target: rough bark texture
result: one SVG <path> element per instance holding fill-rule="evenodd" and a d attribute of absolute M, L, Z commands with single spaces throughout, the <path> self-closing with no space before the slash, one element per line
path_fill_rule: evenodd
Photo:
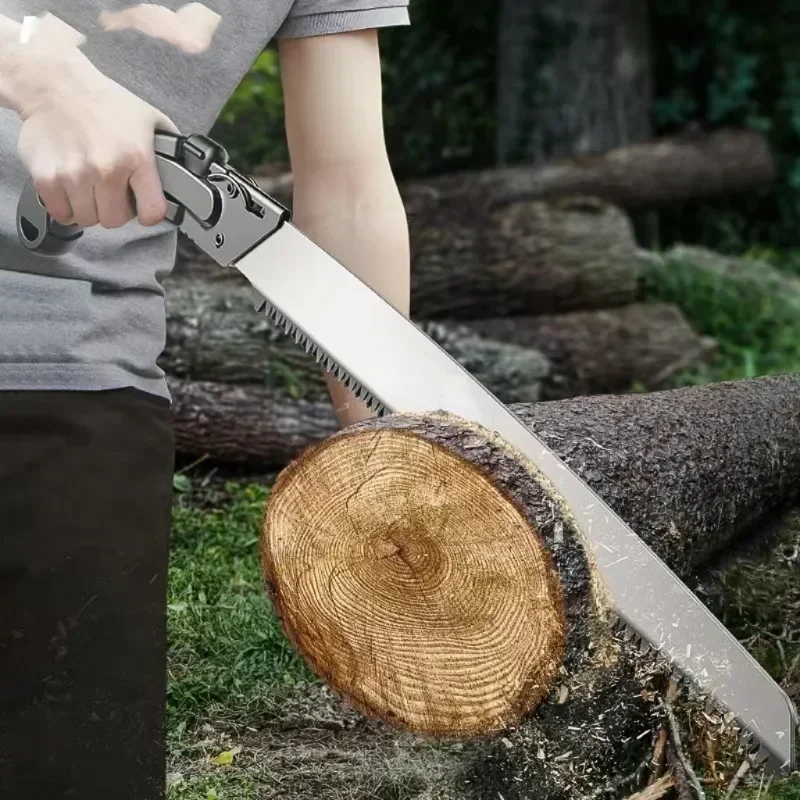
<path fill-rule="evenodd" d="M 457 174 L 436 179 L 436 187 L 445 192 L 461 183 L 473 192 L 490 192 L 498 206 L 522 200 L 549 200 L 580 195 L 596 197 L 629 210 L 665 206 L 729 195 L 772 184 L 776 175 L 776 167 L 766 139 L 760 133 L 744 129 L 723 129 L 711 133 L 693 132 L 672 138 L 659 139 L 595 154 L 574 157 L 530 167 L 510 167 L 473 173 Z"/>
<path fill-rule="evenodd" d="M 708 558 L 725 550 L 753 522 L 796 499 L 800 490 L 800 377 L 789 376 L 733 382 L 650 394 L 585 398 L 512 407 L 522 420 L 599 493 L 680 576 L 696 571 Z M 468 778 L 476 798 L 581 798 L 594 796 L 608 775 L 621 776 L 641 761 L 651 743 L 653 697 L 642 693 L 643 686 L 655 686 L 661 678 L 649 658 L 636 656 L 625 646 L 607 648 L 601 628 L 592 625 L 592 611 L 602 610 L 603 598 L 590 581 L 591 562 L 586 560 L 568 510 L 535 477 L 537 472 L 487 432 L 444 414 L 419 417 L 401 416 L 371 420 L 352 427 L 304 454 L 277 482 L 270 503 L 285 504 L 302 479 L 313 484 L 314 458 L 360 436 L 368 459 L 383 435 L 406 436 L 410 433 L 482 470 L 531 521 L 531 535 L 541 537 L 553 554 L 564 595 L 568 632 L 565 676 L 535 713 L 503 738 L 477 748 Z M 386 503 L 392 496 L 392 484 L 419 467 L 394 463 L 381 491 Z M 313 504 L 326 504 L 325 494 L 302 493 L 305 518 L 319 520 Z M 277 586 L 278 605 L 285 608 L 290 586 Z M 274 562 L 267 571 L 274 593 L 278 571 Z M 367 665 L 371 657 L 366 650 L 359 655 Z M 339 579 L 346 580 L 348 568 L 343 564 Z"/>
<path fill-rule="evenodd" d="M 511 406 L 527 426 L 585 479 L 600 496 L 679 574 L 686 575 L 728 544 L 748 524 L 795 497 L 800 490 L 800 376 L 789 375 L 728 382 L 648 394 L 578 398 L 549 403 Z"/>
<path fill-rule="evenodd" d="M 541 313 L 572 309 L 612 307 L 634 301 L 637 287 L 636 243 L 630 221 L 620 210 L 591 199 L 566 199 L 555 202 L 513 202 L 497 209 L 490 208 L 495 194 L 483 190 L 468 177 L 466 185 L 454 185 L 453 192 L 440 192 L 433 183 L 416 184 L 403 189 L 411 236 L 412 281 L 411 312 L 415 320 L 476 318 L 491 313 Z M 221 270 L 206 257 L 192 255 L 194 248 L 183 242 L 178 254 L 177 275 L 219 275 Z"/>
<path fill-rule="evenodd" d="M 578 312 L 554 316 L 495 318 L 459 323 L 421 322 L 422 328 L 505 403 L 555 399 L 584 394 L 628 391 L 636 381 L 653 390 L 676 371 L 695 365 L 711 353 L 714 344 L 696 334 L 675 306 L 640 304 L 606 311 Z M 291 396 L 312 400 L 327 398 L 322 372 L 314 360 L 252 310 L 251 291 L 242 280 L 215 280 L 182 277 L 167 279 L 167 341 L 160 363 L 167 373 L 186 380 L 253 383 L 284 390 Z"/>
<path fill-rule="evenodd" d="M 745 192 L 773 184 L 776 178 L 776 165 L 767 140 L 761 133 L 750 129 L 724 128 L 712 132 L 690 129 L 682 134 L 613 148 L 601 153 L 576 155 L 531 166 L 515 166 L 451 174 L 420 181 L 409 181 L 401 186 L 402 194 L 412 198 L 420 194 L 438 197 L 458 196 L 463 204 L 495 207 L 525 199 L 552 200 L 582 196 L 595 197 L 628 210 L 669 206 Z M 291 176 L 263 179 L 262 187 L 286 204 L 291 204 Z"/>
<path fill-rule="evenodd" d="M 167 373 L 185 379 L 200 381 L 255 383 L 283 390 L 290 396 L 318 401 L 327 397 L 322 370 L 313 358 L 307 354 L 292 340 L 253 310 L 253 293 L 246 281 L 217 281 L 173 278 L 166 281 L 167 317 L 167 341 L 159 363 Z M 422 324 L 422 329 L 472 374 L 505 402 L 534 402 L 539 399 L 541 382 L 550 372 L 549 361 L 536 350 L 518 345 L 495 342 L 462 326 L 428 322 Z"/>
<path fill-rule="evenodd" d="M 534 4 L 519 0 L 504 0 L 501 11 L 497 79 L 497 156 L 499 164 L 515 158 L 532 163 L 580 153 L 595 152 L 642 141 L 650 136 L 649 114 L 652 89 L 648 4 L 631 0 L 546 0 Z"/>
<path fill-rule="evenodd" d="M 485 316 L 489 308 L 494 314 L 535 314 L 623 305 L 635 299 L 637 286 L 636 247 L 630 220 L 616 208 L 592 199 L 565 199 L 555 202 L 523 201 L 492 208 L 494 191 L 453 183 L 451 191 L 440 191 L 427 185 L 404 194 L 411 227 L 412 271 L 411 313 L 417 319 L 471 319 Z"/>
<path fill-rule="evenodd" d="M 467 322 L 469 329 L 498 341 L 536 348 L 551 361 L 551 372 L 544 382 L 542 398 L 551 400 L 591 394 L 626 392 L 637 383 L 649 390 L 660 389 L 671 376 L 703 361 L 715 353 L 716 345 L 712 339 L 699 336 L 688 323 L 677 306 L 657 303 L 647 304 L 641 303 L 616 309 L 580 312 L 557 315 L 502 317 Z"/>
<path fill-rule="evenodd" d="M 285 465 L 307 447 L 335 433 L 339 426 L 330 402 L 297 400 L 284 391 L 256 386 L 241 386 L 210 382 L 188 381 L 168 376 L 168 384 L 173 400 L 173 417 L 176 434 L 176 450 L 183 455 L 209 458 L 215 461 L 264 467 Z"/>

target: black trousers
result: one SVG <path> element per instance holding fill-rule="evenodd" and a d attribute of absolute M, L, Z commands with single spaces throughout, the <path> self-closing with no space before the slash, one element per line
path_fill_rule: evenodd
<path fill-rule="evenodd" d="M 174 446 L 168 402 L 132 389 L 100 392 L 0 392 L 0 796 L 25 800 L 163 800 L 165 793 L 164 710 L 166 690 L 166 595 Z"/>

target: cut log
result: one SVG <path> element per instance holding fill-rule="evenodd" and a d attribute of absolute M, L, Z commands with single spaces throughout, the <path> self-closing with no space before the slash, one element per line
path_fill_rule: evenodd
<path fill-rule="evenodd" d="M 662 388 L 667 380 L 679 372 L 706 361 L 716 352 L 716 342 L 709 337 L 700 337 L 689 324 L 677 306 L 663 303 L 639 303 L 617 309 L 568 313 L 560 315 L 523 316 L 477 320 L 466 323 L 471 330 L 500 342 L 535 348 L 550 360 L 552 367 L 542 389 L 542 399 L 561 399 L 582 395 L 627 392 L 637 384 L 650 391 Z"/>
<path fill-rule="evenodd" d="M 682 135 L 617 148 L 601 153 L 577 156 L 532 167 L 518 167 L 480 173 L 476 183 L 500 195 L 498 202 L 517 202 L 522 199 L 547 199 L 578 195 L 598 197 L 628 210 L 669 206 L 727 196 L 771 185 L 776 180 L 776 166 L 766 137 L 758 131 L 744 129 L 722 129 L 714 132 L 690 131 Z M 457 180 L 457 175 L 442 179 L 443 183 Z"/>
<path fill-rule="evenodd" d="M 553 313 L 579 309 L 607 308 L 631 303 L 636 297 L 637 279 L 634 236 L 630 221 L 619 209 L 590 198 L 565 199 L 555 202 L 523 201 L 492 208 L 494 192 L 471 186 L 445 192 L 428 185 L 407 189 L 404 195 L 411 231 L 411 314 L 417 319 L 474 319 L 490 313 L 503 315 Z"/>
<path fill-rule="evenodd" d="M 245 281 L 175 280 L 166 281 L 167 319 L 166 347 L 161 356 L 160 365 L 167 373 L 180 378 L 198 381 L 254 383 L 281 390 L 291 397 L 313 401 L 327 398 L 322 368 L 292 340 L 253 310 L 253 293 Z M 492 341 L 461 326 L 428 322 L 421 325 L 425 332 L 482 383 L 505 402 L 534 402 L 540 398 L 541 381 L 550 373 L 549 361 L 537 351 L 526 347 Z"/>
<path fill-rule="evenodd" d="M 247 307 L 245 292 L 227 282 L 198 282 L 188 288 L 174 284 L 169 297 L 168 337 L 161 365 L 167 371 L 174 396 L 178 451 L 189 456 L 208 457 L 217 462 L 282 467 L 306 448 L 339 430 L 318 365 L 291 341 Z M 629 391 L 637 380 L 651 390 L 677 370 L 695 365 L 713 353 L 713 340 L 696 336 L 673 306 L 637 305 L 613 311 L 576 313 L 558 316 L 474 321 L 467 326 L 429 322 L 421 326 L 506 404 L 517 400 L 556 399 L 585 394 Z M 475 337 L 485 331 L 515 344 L 502 344 Z M 552 365 L 534 349 L 517 345 L 535 344 L 548 352 Z"/>
<path fill-rule="evenodd" d="M 278 478 L 266 509 L 261 542 L 264 574 L 276 611 L 290 640 L 322 679 L 368 715 L 426 734 L 468 736 L 512 728 L 468 778 L 479 797 L 529 798 L 572 798 L 588 797 L 607 774 L 621 775 L 648 754 L 653 688 L 661 677 L 652 659 L 609 636 L 609 599 L 568 509 L 532 464 L 488 431 L 448 414 L 389 416 L 360 423 L 303 452 Z M 763 515 L 794 500 L 800 489 L 800 376 L 757 379 L 641 395 L 603 396 L 512 407 L 526 425 L 568 463 L 679 575 L 686 576 L 729 545 Z M 515 778 L 502 783 L 500 764 L 513 765 Z"/>
<path fill-rule="evenodd" d="M 634 301 L 637 289 L 636 243 L 630 221 L 619 209 L 591 199 L 566 199 L 555 202 L 518 202 L 495 209 L 490 208 L 494 195 L 471 183 L 448 194 L 437 189 L 433 183 L 408 185 L 403 191 L 411 238 L 411 312 L 414 319 L 466 319 L 505 313 L 542 313 L 576 309 L 613 307 Z M 220 268 L 184 240 L 179 251 L 175 271 L 178 276 L 221 275 Z"/>
<path fill-rule="evenodd" d="M 264 467 L 284 466 L 308 447 L 332 435 L 340 428 L 330 401 L 297 400 L 281 389 L 184 380 L 168 375 L 168 385 L 173 401 L 172 411 L 177 452 L 183 455 L 209 459 L 215 462 Z"/>
<path fill-rule="evenodd" d="M 459 197 L 465 206 L 481 206 L 488 194 L 492 206 L 522 199 L 542 200 L 580 196 L 596 197 L 628 210 L 662 207 L 752 191 L 773 184 L 776 178 L 776 165 L 766 137 L 753 129 L 725 128 L 712 132 L 689 130 L 682 134 L 616 148 L 600 153 L 575 156 L 534 166 L 517 166 L 458 173 L 420 181 L 408 181 L 400 189 L 412 195 L 425 191 Z M 285 204 L 291 205 L 292 183 L 290 175 L 270 176 L 260 180 L 261 187 Z"/>

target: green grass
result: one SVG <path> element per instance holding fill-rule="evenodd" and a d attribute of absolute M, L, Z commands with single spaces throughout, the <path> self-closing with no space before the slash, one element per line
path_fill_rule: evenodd
<path fill-rule="evenodd" d="M 175 506 L 168 607 L 169 659 L 168 728 L 173 746 L 177 746 L 186 729 L 210 719 L 245 724 L 270 711 L 282 689 L 310 675 L 284 638 L 264 590 L 258 558 L 258 533 L 267 493 L 263 487 L 229 484 L 222 497 L 207 497 L 198 504 L 196 496 L 180 492 Z M 187 488 L 185 478 L 176 481 L 177 489 Z"/>
<path fill-rule="evenodd" d="M 764 785 L 752 788 L 739 789 L 731 796 L 736 800 L 800 800 L 800 778 L 793 777 L 776 784 L 768 785 L 765 780 Z M 724 800 L 725 792 L 721 793 L 711 793 L 707 795 L 708 800 Z"/>
<path fill-rule="evenodd" d="M 181 762 L 182 779 L 170 787 L 169 800 L 254 800 L 264 796 L 263 776 L 256 755 L 236 755 L 231 765 L 214 766 L 213 759 L 237 741 L 237 732 L 271 714 L 291 685 L 315 678 L 296 656 L 280 630 L 262 586 L 257 546 L 260 521 L 267 495 L 265 487 L 230 483 L 220 492 L 200 495 L 183 476 L 175 480 L 179 491 L 175 508 L 169 603 L 170 671 L 168 719 L 171 760 Z M 707 582 L 707 602 L 737 636 L 748 642 L 748 646 L 777 679 L 799 679 L 800 641 L 781 641 L 783 620 L 800 619 L 800 584 L 797 580 L 797 566 L 787 562 L 776 569 L 756 559 L 742 561 L 725 571 L 724 578 Z M 762 791 L 738 790 L 736 800 L 800 800 L 800 778 L 793 778 Z M 800 541 L 800 524 L 795 539 Z"/>
<path fill-rule="evenodd" d="M 240 771 L 229 771 L 219 770 L 216 774 L 200 775 L 171 786 L 168 794 L 169 800 L 258 800 L 260 787 L 257 780 L 246 772 Z"/>
<path fill-rule="evenodd" d="M 793 254 L 782 259 L 777 254 L 755 251 L 743 259 L 726 261 L 714 256 L 706 259 L 701 251 L 690 248 L 678 248 L 645 265 L 641 279 L 646 299 L 677 304 L 698 332 L 716 339 L 719 345 L 719 356 L 712 365 L 685 374 L 676 382 L 680 385 L 755 377 L 761 375 L 800 372 L 800 255 Z M 755 260 L 767 254 L 769 259 Z"/>

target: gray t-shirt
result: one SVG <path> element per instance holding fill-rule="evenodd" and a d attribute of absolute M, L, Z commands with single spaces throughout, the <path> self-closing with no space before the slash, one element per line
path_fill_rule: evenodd
<path fill-rule="evenodd" d="M 16 152 L 20 121 L 11 111 L 0 110 L 0 390 L 100 390 L 132 386 L 169 398 L 163 372 L 156 364 L 165 344 L 166 326 L 163 281 L 173 267 L 178 232 L 168 222 L 148 229 L 133 221 L 121 229 L 90 228 L 76 251 L 54 260 L 31 254 L 18 243 L 15 225 L 17 200 L 28 176 Z M 168 115 L 183 133 L 208 133 L 221 110 L 266 44 L 276 36 L 304 36 L 408 24 L 408 0 L 203 0 L 203 5 L 220 16 L 209 47 L 202 53 L 192 53 L 170 41 L 134 29 L 106 30 L 99 22 L 101 13 L 115 12 L 138 3 L 109 0 L 0 0 L 0 13 L 21 23 L 23 16 L 51 12 L 87 37 L 83 50 L 98 69 Z M 186 5 L 186 0 L 159 0 L 159 4 L 175 12 Z"/>

